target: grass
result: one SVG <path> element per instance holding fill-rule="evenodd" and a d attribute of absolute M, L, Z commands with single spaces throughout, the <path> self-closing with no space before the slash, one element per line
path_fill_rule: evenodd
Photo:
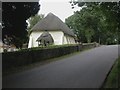
<path fill-rule="evenodd" d="M 114 65 L 113 66 L 113 67 L 108 76 L 106 79 L 105 83 L 103 87 L 104 88 L 120 88 L 120 56 L 116 61 Z"/>

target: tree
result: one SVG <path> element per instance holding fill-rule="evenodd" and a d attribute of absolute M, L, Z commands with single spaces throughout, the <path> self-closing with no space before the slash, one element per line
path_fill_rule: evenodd
<path fill-rule="evenodd" d="M 120 14 L 120 2 L 93 2 L 95 3 L 91 2 L 93 3 L 87 2 L 79 2 L 79 0 L 75 1 L 73 1 L 73 4 L 71 1 L 71 5 L 73 8 L 74 10 L 74 5 L 78 5 L 80 7 L 84 7 L 84 6 L 88 8 L 91 8 L 93 12 L 94 11 L 96 13 L 100 14 L 105 18 L 101 18 L 100 20 L 101 24 L 99 30 L 101 29 L 100 33 L 98 35 L 100 36 L 101 33 L 102 37 L 102 41 L 103 43 L 107 43 L 111 44 L 115 43 L 115 39 L 116 40 L 120 43 L 120 40 L 118 36 L 120 35 L 120 26 L 119 28 L 120 24 L 120 19 L 118 17 Z"/>
<path fill-rule="evenodd" d="M 6 38 L 5 37 L 6 34 L 7 36 L 12 38 L 12 42 L 17 48 L 21 48 L 23 43 L 25 43 L 28 37 L 27 36 L 27 25 L 26 20 L 30 17 L 35 15 L 35 13 L 36 15 L 38 11 L 40 6 L 38 2 L 3 2 L 2 5 L 2 17 L 3 15 L 2 20 L 2 39 Z"/>
<path fill-rule="evenodd" d="M 38 15 L 37 13 L 36 15 L 29 18 L 28 21 L 30 25 L 28 28 L 28 37 L 30 35 L 31 31 L 31 30 L 35 24 L 39 22 L 40 20 L 44 18 L 44 15 L 42 14 Z"/>
<path fill-rule="evenodd" d="M 66 18 L 66 24 L 76 32 L 74 33 L 78 35 L 77 36 L 79 40 L 79 41 L 83 42 L 87 42 L 90 43 L 92 41 L 96 41 L 93 39 L 94 35 L 95 37 L 98 32 L 99 34 L 99 29 L 98 25 L 101 23 L 99 23 L 100 21 L 99 16 L 90 9 L 92 8 L 86 8 L 88 7 L 84 8 L 80 11 L 75 12 L 74 15 L 70 16 L 67 20 Z M 97 42 L 98 40 L 98 39 L 96 40 Z M 99 38 L 99 36 L 97 37 Z"/>
<path fill-rule="evenodd" d="M 79 14 L 79 12 L 75 12 L 74 14 L 66 19 L 65 18 L 65 22 L 68 26 L 68 27 L 72 29 L 76 35 L 78 39 L 78 42 L 86 42 L 86 40 L 84 32 L 84 26 L 83 28 L 81 21 L 82 23 L 82 18 Z"/>

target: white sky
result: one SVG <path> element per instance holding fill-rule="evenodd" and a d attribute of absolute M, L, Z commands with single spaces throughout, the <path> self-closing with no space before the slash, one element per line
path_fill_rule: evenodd
<path fill-rule="evenodd" d="M 81 9 L 77 7 L 73 10 L 71 7 L 70 3 L 68 2 L 71 0 L 40 0 L 39 2 L 41 6 L 40 5 L 40 9 L 39 14 L 44 14 L 45 16 L 49 13 L 51 12 L 52 13 L 57 16 L 64 22 L 66 20 L 64 19 L 72 15 L 74 11 L 79 10 Z"/>

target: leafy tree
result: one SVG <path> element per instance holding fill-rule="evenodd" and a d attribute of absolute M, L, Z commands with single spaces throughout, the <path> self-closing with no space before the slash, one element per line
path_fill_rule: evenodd
<path fill-rule="evenodd" d="M 3 15 L 2 20 L 2 39 L 6 38 L 5 37 L 6 34 L 7 36 L 12 38 L 12 42 L 17 48 L 21 48 L 23 43 L 25 43 L 27 39 L 27 25 L 26 20 L 30 17 L 35 15 L 38 11 L 40 6 L 38 2 L 3 2 L 2 5 L 2 17 Z"/>
<path fill-rule="evenodd" d="M 83 18 L 87 18 L 89 17 L 89 19 L 87 21 L 87 23 L 85 19 L 79 23 L 85 23 L 81 25 L 84 25 L 82 26 L 87 25 L 86 27 L 90 26 L 89 28 L 93 30 L 94 30 L 94 34 L 92 34 L 92 41 L 96 41 L 101 43 L 104 44 L 114 44 L 118 42 L 120 43 L 120 39 L 119 39 L 118 35 L 120 35 L 120 28 L 119 30 L 120 22 L 120 18 L 119 20 L 118 16 L 120 13 L 120 2 L 96 2 L 92 3 L 88 2 L 79 2 L 79 0 L 77 1 L 73 1 L 73 4 L 71 1 L 71 5 L 73 8 L 74 10 L 74 5 L 78 5 L 78 6 L 83 8 L 81 9 L 83 10 L 79 11 L 79 16 L 85 15 L 85 13 L 89 13 Z M 81 32 L 81 29 L 79 29 L 80 31 L 78 32 Z M 83 33 L 83 34 L 87 35 L 84 33 Z M 117 41 L 117 42 L 115 41 L 116 39 Z"/>
<path fill-rule="evenodd" d="M 90 43 L 93 39 L 93 35 L 94 37 L 96 33 L 99 33 L 99 28 L 97 27 L 99 24 L 100 20 L 98 16 L 96 16 L 96 15 L 93 11 L 92 13 L 90 8 L 84 8 L 80 11 L 78 11 L 74 13 L 75 14 L 71 16 L 67 19 L 66 20 L 66 24 L 71 28 L 74 30 L 78 37 L 79 41 L 83 42 L 87 42 Z"/>
<path fill-rule="evenodd" d="M 72 29 L 76 35 L 78 39 L 78 42 L 85 42 L 86 40 L 84 32 L 85 33 L 84 31 L 84 26 L 83 28 L 81 21 L 82 23 L 82 19 L 80 15 L 79 16 L 79 12 L 75 12 L 74 14 L 66 19 L 65 22 L 68 26 L 68 27 Z"/>

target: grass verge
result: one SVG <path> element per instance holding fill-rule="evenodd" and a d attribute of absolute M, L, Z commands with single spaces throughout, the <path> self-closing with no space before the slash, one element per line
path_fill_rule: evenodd
<path fill-rule="evenodd" d="M 114 65 L 113 66 L 113 67 L 108 76 L 106 79 L 105 84 L 104 82 L 103 88 L 120 88 L 120 56 L 116 61 Z"/>

